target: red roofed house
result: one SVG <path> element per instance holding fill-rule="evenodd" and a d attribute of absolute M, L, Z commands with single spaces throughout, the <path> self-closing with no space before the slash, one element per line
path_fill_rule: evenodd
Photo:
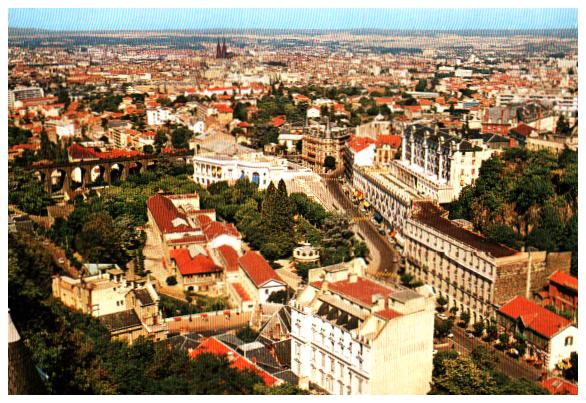
<path fill-rule="evenodd" d="M 570 321 L 535 303 L 522 296 L 517 296 L 502 306 L 497 312 L 497 321 L 499 326 L 511 335 L 519 333 L 523 335 L 527 343 L 526 357 L 542 362 L 547 370 L 553 370 L 560 361 L 569 357 L 572 352 L 577 352 L 578 338 L 578 330 Z"/>
<path fill-rule="evenodd" d="M 578 279 L 571 275 L 561 271 L 555 271 L 549 278 L 544 290 L 538 293 L 538 297 L 542 299 L 542 306 L 552 305 L 560 311 L 570 311 L 575 317 L 578 306 Z"/>
<path fill-rule="evenodd" d="M 203 230 L 198 215 L 203 214 L 199 207 L 199 197 L 197 194 L 185 195 L 165 196 L 156 194 L 147 200 L 147 215 L 149 224 L 158 240 L 162 243 L 166 263 L 170 262 L 170 255 L 168 251 L 181 248 L 186 248 L 194 244 L 204 245 L 208 242 Z M 215 220 L 215 213 L 211 211 L 213 217 Z"/>
<path fill-rule="evenodd" d="M 251 297 L 259 303 L 265 303 L 273 292 L 282 291 L 286 291 L 286 285 L 276 272 L 268 263 L 263 256 L 256 252 L 252 251 L 248 251 L 238 260 L 240 268 L 242 283 L 243 287 Z"/>
<path fill-rule="evenodd" d="M 396 153 L 401 145 L 402 139 L 401 135 L 394 135 L 390 134 L 388 135 L 378 134 L 376 140 L 376 150 L 375 165 L 388 165 L 394 158 Z"/>
<path fill-rule="evenodd" d="M 291 369 L 299 377 L 301 388 L 312 382 L 332 394 L 344 395 L 373 394 L 426 394 L 430 389 L 433 365 L 432 361 L 435 295 L 431 290 L 425 286 L 418 290 L 393 287 L 364 277 L 366 264 L 361 258 L 353 261 L 310 271 L 309 286 L 302 290 L 291 303 Z"/>
<path fill-rule="evenodd" d="M 198 245 L 192 245 L 187 248 L 175 249 L 169 251 L 171 267 L 175 272 L 179 284 L 187 291 L 205 292 L 214 291 L 218 293 L 224 291 L 217 288 L 217 284 L 222 280 L 222 273 L 223 269 L 215 263 L 202 246 Z"/>
<path fill-rule="evenodd" d="M 578 385 L 572 383 L 564 379 L 557 377 L 552 377 L 542 381 L 541 385 L 546 389 L 553 395 L 578 395 Z"/>
<path fill-rule="evenodd" d="M 257 366 L 256 364 L 242 356 L 222 342 L 214 337 L 203 340 L 195 349 L 189 351 L 189 357 L 193 359 L 202 354 L 207 353 L 217 355 L 225 355 L 229 362 L 231 367 L 241 371 L 248 370 L 256 373 L 262 379 L 266 386 L 273 386 L 282 382 L 263 369 Z"/>

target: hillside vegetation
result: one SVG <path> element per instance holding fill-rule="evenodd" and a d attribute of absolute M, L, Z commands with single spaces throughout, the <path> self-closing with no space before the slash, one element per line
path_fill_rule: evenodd
<path fill-rule="evenodd" d="M 576 152 L 567 149 L 558 156 L 544 151 L 535 152 L 518 149 L 511 149 L 498 156 L 494 156 L 482 164 L 479 177 L 473 186 L 469 186 L 463 189 L 458 200 L 446 206 L 450 213 L 450 219 L 462 218 L 472 222 L 477 229 L 490 239 L 515 248 L 530 247 L 548 251 L 572 251 L 572 274 L 577 275 L 578 205 L 578 156 Z"/>

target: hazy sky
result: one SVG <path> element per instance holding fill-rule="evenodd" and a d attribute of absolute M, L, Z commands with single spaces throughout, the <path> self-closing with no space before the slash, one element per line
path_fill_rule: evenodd
<path fill-rule="evenodd" d="M 524 29 L 577 28 L 577 9 L 251 9 L 136 9 L 9 9 L 9 27 L 17 27 L 62 30 L 170 29 L 252 28 L 305 29 L 341 29 L 364 28 L 403 29 Z"/>

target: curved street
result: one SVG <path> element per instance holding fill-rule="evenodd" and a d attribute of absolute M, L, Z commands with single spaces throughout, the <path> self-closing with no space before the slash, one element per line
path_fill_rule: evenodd
<path fill-rule="evenodd" d="M 330 196 L 345 213 L 356 219 L 354 224 L 356 231 L 366 242 L 371 252 L 371 260 L 369 267 L 371 274 L 386 278 L 392 274 L 396 274 L 399 266 L 400 256 L 393 246 L 385 237 L 380 235 L 376 227 L 362 214 L 358 210 L 353 204 L 342 188 L 342 170 L 337 170 L 333 174 L 321 175 L 326 184 L 326 188 Z"/>

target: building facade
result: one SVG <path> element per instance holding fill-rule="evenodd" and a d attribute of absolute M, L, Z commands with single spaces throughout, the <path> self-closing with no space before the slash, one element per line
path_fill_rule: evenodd
<path fill-rule="evenodd" d="M 141 336 L 147 337 L 156 341 L 166 339 L 167 327 L 158 306 L 159 297 L 152 284 L 148 279 L 139 278 L 125 273 L 114 265 L 112 269 L 107 269 L 100 265 L 99 271 L 96 275 L 80 278 L 74 278 L 58 275 L 53 277 L 52 284 L 53 296 L 68 307 L 93 316 L 99 319 L 110 331 L 113 338 L 124 340 L 131 343 Z"/>
<path fill-rule="evenodd" d="M 483 144 L 482 140 L 477 141 L 460 139 L 438 128 L 433 129 L 422 125 L 411 125 L 404 130 L 403 134 L 401 159 L 390 162 L 390 174 L 405 184 L 423 197 L 429 197 L 443 204 L 450 202 L 458 197 L 462 188 L 472 184 L 478 177 L 480 167 L 483 161 L 491 157 L 494 151 Z"/>
<path fill-rule="evenodd" d="M 554 370 L 559 362 L 570 357 L 572 353 L 578 351 L 578 329 L 568 320 L 552 312 L 521 296 L 517 296 L 506 303 L 497 311 L 497 325 L 512 337 L 521 334 L 526 342 L 528 347 L 524 357 L 541 362 L 548 371 Z"/>
<path fill-rule="evenodd" d="M 325 171 L 324 164 L 328 156 L 334 158 L 335 164 L 335 168 L 340 168 L 343 164 L 343 153 L 346 146 L 346 143 L 349 138 L 349 132 L 347 128 L 339 127 L 331 127 L 328 121 L 325 125 L 321 124 L 310 125 L 304 128 L 304 134 L 302 142 L 302 165 L 320 173 Z"/>
<path fill-rule="evenodd" d="M 313 281 L 291 301 L 291 360 L 292 370 L 299 378 L 301 387 L 316 387 L 331 394 L 349 395 L 366 394 L 426 394 L 430 388 L 432 369 L 434 294 L 404 289 L 395 289 L 364 277 L 362 271 L 355 266 L 333 267 L 323 271 L 320 281 Z"/>
<path fill-rule="evenodd" d="M 447 212 L 433 202 L 417 202 L 405 225 L 403 233 L 405 240 L 404 255 L 406 259 L 406 271 L 434 288 L 435 292 L 448 300 L 448 308 L 456 307 L 460 313 L 465 311 L 470 313 L 472 323 L 493 318 L 498 307 L 517 295 L 530 295 L 542 288 L 550 274 L 558 268 L 568 271 L 570 261 L 568 253 L 520 252 L 500 244 L 495 243 L 447 218 Z"/>

